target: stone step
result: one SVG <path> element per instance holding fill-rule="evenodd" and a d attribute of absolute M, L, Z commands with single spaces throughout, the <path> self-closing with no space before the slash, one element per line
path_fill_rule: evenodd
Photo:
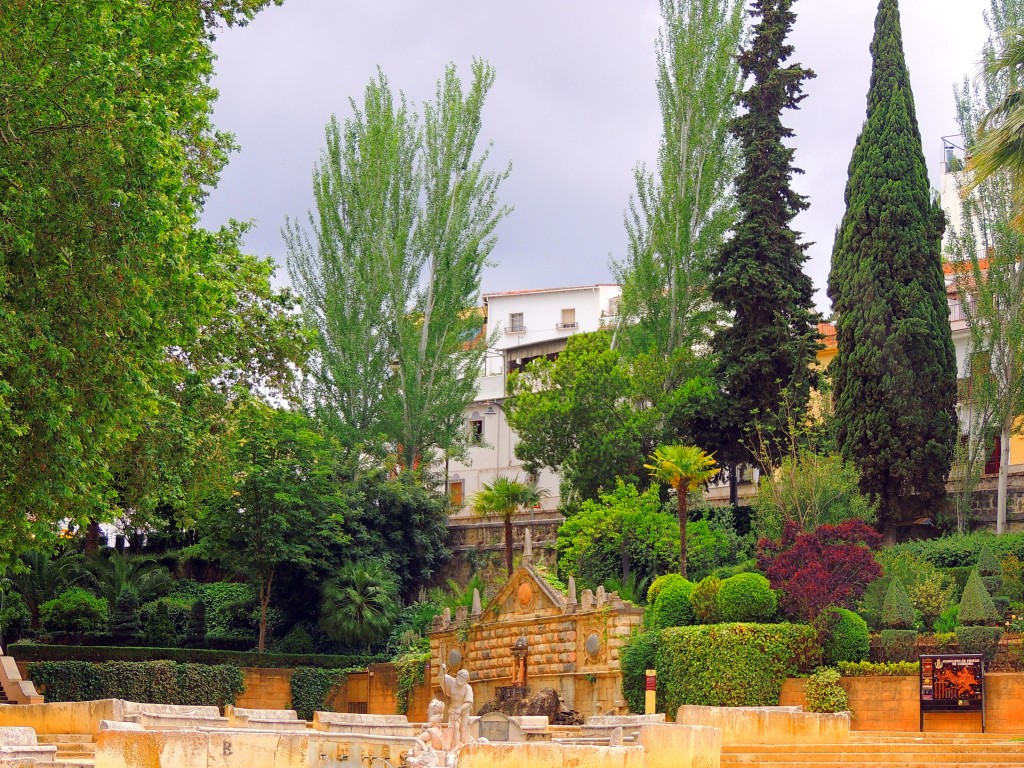
<path fill-rule="evenodd" d="M 985 740 L 996 740 L 1020 737 L 1024 737 L 1024 733 L 1020 734 L 1009 733 L 937 731 L 913 732 L 863 731 L 850 731 L 850 741 L 881 741 L 917 739 L 929 739 L 946 740 L 950 739 Z"/>
<path fill-rule="evenodd" d="M 83 743 L 93 742 L 95 739 L 94 734 L 86 733 L 49 734 L 48 733 L 37 734 L 37 741 L 41 744 Z"/>
<path fill-rule="evenodd" d="M 52 765 L 56 768 L 95 768 L 95 761 L 91 759 L 73 759 L 65 760 L 57 759 Z"/>
<path fill-rule="evenodd" d="M 885 745 L 857 744 L 829 745 L 761 745 L 755 746 L 745 745 L 727 745 L 722 748 L 722 755 L 745 755 L 749 754 L 762 755 L 810 755 L 839 752 L 849 754 L 904 754 L 911 753 L 943 755 L 952 753 L 961 754 L 963 750 L 951 750 L 949 745 L 929 743 L 894 743 Z M 1007 741 L 978 744 L 969 752 L 1002 752 L 1016 754 L 1024 758 L 1024 742 Z"/>
<path fill-rule="evenodd" d="M 948 753 L 918 752 L 897 753 L 881 752 L 858 753 L 839 750 L 831 751 L 823 750 L 815 753 L 775 754 L 756 753 L 723 755 L 721 764 L 749 768 L 753 766 L 775 766 L 781 764 L 804 767 L 835 764 L 865 763 L 880 766 L 894 766 L 908 764 L 926 764 L 948 766 L 973 765 L 1024 765 L 1024 753 L 1020 750 Z"/>
<path fill-rule="evenodd" d="M 67 743 L 63 743 L 58 746 L 56 755 L 58 759 L 76 757 L 90 757 L 95 756 L 97 747 L 96 743 L 83 743 L 77 744 Z"/>

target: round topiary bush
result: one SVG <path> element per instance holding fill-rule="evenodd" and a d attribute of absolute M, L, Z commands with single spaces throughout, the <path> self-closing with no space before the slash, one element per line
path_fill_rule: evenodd
<path fill-rule="evenodd" d="M 808 712 L 823 713 L 834 713 L 847 711 L 849 706 L 847 694 L 840 684 L 841 676 L 836 669 L 829 667 L 821 667 L 808 679 L 805 689 L 806 708 Z"/>
<path fill-rule="evenodd" d="M 670 627 L 688 626 L 694 624 L 695 618 L 693 607 L 690 601 L 690 596 L 694 588 L 694 584 L 680 577 L 679 581 L 673 581 L 661 589 L 656 598 L 652 613 L 652 629 L 658 630 Z"/>
<path fill-rule="evenodd" d="M 893 578 L 885 597 L 882 610 L 882 625 L 885 629 L 896 630 L 912 630 L 915 625 L 915 614 L 913 605 L 903 585 L 899 579 Z"/>
<path fill-rule="evenodd" d="M 694 609 L 696 624 L 711 624 L 718 623 L 721 619 L 718 604 L 718 595 L 723 580 L 713 576 L 707 576 L 696 584 L 690 598 L 691 603 Z"/>
<path fill-rule="evenodd" d="M 662 590 L 670 584 L 681 583 L 687 581 L 679 573 L 671 573 L 658 576 L 652 582 L 648 588 L 647 595 L 647 601 L 648 605 L 653 606 Z"/>
<path fill-rule="evenodd" d="M 832 606 L 821 613 L 815 623 L 822 647 L 824 664 L 833 665 L 842 662 L 859 662 L 867 659 L 870 651 L 870 637 L 867 622 L 857 614 L 847 609 Z"/>
<path fill-rule="evenodd" d="M 759 573 L 742 573 L 723 580 L 718 593 L 718 606 L 722 622 L 769 622 L 775 615 L 778 608 L 778 599 L 767 578 Z"/>
<path fill-rule="evenodd" d="M 96 633 L 105 632 L 108 627 L 108 606 L 106 600 L 96 597 L 82 588 L 72 587 L 55 599 L 44 602 L 39 610 L 42 627 L 49 632 L 86 633 Z"/>

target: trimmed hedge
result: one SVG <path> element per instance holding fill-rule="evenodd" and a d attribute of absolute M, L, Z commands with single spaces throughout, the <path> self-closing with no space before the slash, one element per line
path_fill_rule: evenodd
<path fill-rule="evenodd" d="M 717 596 L 718 606 L 721 620 L 725 622 L 766 622 L 772 620 L 778 609 L 778 598 L 776 592 L 772 590 L 769 581 L 764 575 L 757 573 L 742 573 L 728 578 L 721 582 Z"/>
<path fill-rule="evenodd" d="M 969 534 L 944 536 L 936 539 L 920 540 L 898 544 L 892 547 L 890 551 L 895 553 L 906 552 L 925 558 L 940 568 L 974 567 L 978 562 L 982 547 L 987 544 L 998 559 L 1011 554 L 1024 561 L 1024 533 L 1006 533 L 999 535 L 987 532 L 977 532 Z"/>
<path fill-rule="evenodd" d="M 221 706 L 234 703 L 236 696 L 244 690 L 244 681 L 241 669 L 231 665 L 176 664 L 170 661 L 93 663 L 78 661 L 48 661 L 28 664 L 28 675 L 36 685 L 44 690 L 47 702 L 86 701 L 109 698 L 116 698 L 140 702 L 204 706 Z"/>
<path fill-rule="evenodd" d="M 918 657 L 918 634 L 916 630 L 908 629 L 884 629 L 880 634 L 880 643 L 884 659 L 888 662 L 909 662 Z"/>
<path fill-rule="evenodd" d="M 100 663 L 110 661 L 146 661 L 167 660 L 182 663 L 191 663 L 212 665 L 229 664 L 241 667 L 270 668 L 285 668 L 312 667 L 329 669 L 364 668 L 370 664 L 387 661 L 387 657 L 382 655 L 360 654 L 347 655 L 283 654 L 193 649 L 99 646 L 68 646 L 29 644 L 11 644 L 5 651 L 19 661 L 86 661 Z"/>
<path fill-rule="evenodd" d="M 840 673 L 832 667 L 822 667 L 812 674 L 806 683 L 805 694 L 807 705 L 807 711 L 815 713 L 834 713 L 848 711 L 849 707 L 847 694 L 840 684 Z"/>
<path fill-rule="evenodd" d="M 962 653 L 975 654 L 983 654 L 988 662 L 994 662 L 1002 634 L 1002 629 L 998 627 L 984 626 L 958 626 L 955 631 L 957 640 Z"/>
<path fill-rule="evenodd" d="M 658 632 L 648 631 L 632 635 L 621 648 L 619 656 L 622 679 L 622 692 L 631 713 L 640 714 L 645 711 L 646 697 L 646 669 L 656 669 L 657 650 L 660 644 L 660 636 Z"/>
<path fill-rule="evenodd" d="M 917 661 L 875 663 L 868 661 L 860 662 L 839 662 L 837 666 L 842 676 L 847 677 L 880 676 L 918 676 L 920 668 Z"/>
<path fill-rule="evenodd" d="M 691 582 L 681 578 L 677 581 L 669 581 L 657 594 L 651 615 L 654 629 L 662 629 L 671 627 L 686 626 L 694 624 L 696 619 L 693 606 L 690 601 L 690 596 L 696 586 Z"/>
<path fill-rule="evenodd" d="M 841 661 L 850 662 L 859 662 L 868 658 L 870 651 L 870 636 L 868 626 L 865 620 L 854 612 L 844 608 L 830 607 L 821 613 L 815 623 L 822 646 L 824 664 L 833 665 Z"/>
<path fill-rule="evenodd" d="M 664 686 L 664 711 L 673 713 L 683 704 L 719 706 L 777 706 L 783 682 L 788 677 L 817 666 L 820 661 L 820 650 L 814 629 L 808 625 L 735 623 L 672 628 L 662 631 L 656 657 L 659 687 Z"/>

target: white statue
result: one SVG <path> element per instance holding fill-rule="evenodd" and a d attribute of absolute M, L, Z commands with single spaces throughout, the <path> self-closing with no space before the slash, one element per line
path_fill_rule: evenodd
<path fill-rule="evenodd" d="M 449 723 L 452 727 L 451 746 L 452 751 L 471 741 L 469 729 L 469 721 L 472 711 L 474 702 L 473 691 L 469 683 L 469 672 L 463 667 L 454 678 L 447 674 L 447 664 L 441 664 L 442 688 L 444 692 L 449 698 Z"/>
<path fill-rule="evenodd" d="M 442 725 L 445 706 L 443 702 L 435 698 L 428 704 L 428 722 L 425 731 L 416 737 L 417 745 L 408 761 L 408 765 L 414 768 L 432 768 L 445 764 L 444 753 L 448 751 L 450 747 L 451 732 Z"/>

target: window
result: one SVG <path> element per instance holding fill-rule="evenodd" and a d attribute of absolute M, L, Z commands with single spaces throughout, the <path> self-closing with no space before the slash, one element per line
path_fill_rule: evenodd
<path fill-rule="evenodd" d="M 510 313 L 509 318 L 509 324 L 508 333 L 522 333 L 526 331 L 523 313 Z"/>
<path fill-rule="evenodd" d="M 563 308 L 561 311 L 561 320 L 557 325 L 557 329 L 569 329 L 578 327 L 574 308 Z"/>
<path fill-rule="evenodd" d="M 1001 436 L 996 435 L 994 439 L 994 446 L 993 451 L 988 460 L 984 466 L 983 471 L 983 475 L 997 475 L 1000 469 L 1001 451 Z"/>
<path fill-rule="evenodd" d="M 475 445 L 479 445 L 483 443 L 484 425 L 483 419 L 478 417 L 474 413 L 474 417 L 470 419 L 468 423 L 469 437 L 470 444 Z"/>
<path fill-rule="evenodd" d="M 465 485 L 463 480 L 453 480 L 449 482 L 449 503 L 452 508 L 461 508 L 465 502 Z"/>

